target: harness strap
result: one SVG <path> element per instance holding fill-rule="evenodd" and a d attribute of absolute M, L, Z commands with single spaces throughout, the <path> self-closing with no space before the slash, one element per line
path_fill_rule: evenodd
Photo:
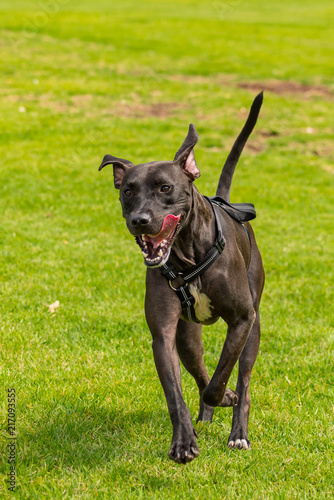
<path fill-rule="evenodd" d="M 225 239 L 222 233 L 221 225 L 219 219 L 217 215 L 215 206 L 214 206 L 209 199 L 211 205 L 214 212 L 216 224 L 217 233 L 217 237 L 213 245 L 209 251 L 203 259 L 199 263 L 188 270 L 182 273 L 183 280 L 187 283 L 191 282 L 198 276 L 204 272 L 207 268 L 211 266 L 223 251 L 226 243 Z"/>
<path fill-rule="evenodd" d="M 252 220 L 256 217 L 256 213 L 254 205 L 250 203 L 237 203 L 231 204 L 219 197 L 211 197 L 207 198 L 211 203 L 216 205 L 223 209 L 229 216 L 235 220 L 240 223 L 246 234 L 251 248 L 251 240 L 249 232 L 243 221 L 247 221 Z M 247 267 L 247 271 L 250 264 L 250 260 Z"/>
<path fill-rule="evenodd" d="M 239 222 L 244 222 L 252 220 L 256 218 L 256 213 L 254 205 L 250 203 L 235 203 L 231 204 L 227 202 L 221 198 L 217 196 L 213 197 L 206 197 L 210 201 L 215 204 L 219 206 L 234 219 Z"/>
<path fill-rule="evenodd" d="M 183 284 L 177 288 L 173 286 L 172 281 L 181 276 L 182 278 L 182 273 L 179 273 L 172 264 L 169 262 L 162 266 L 161 269 L 162 274 L 168 279 L 170 287 L 175 291 L 180 300 L 181 304 L 182 312 L 186 315 L 188 320 L 194 322 L 198 323 L 194 309 L 194 304 L 195 300 L 194 296 L 190 293 L 188 283 Z"/>
<path fill-rule="evenodd" d="M 163 276 L 167 278 L 170 286 L 177 294 L 181 302 L 182 311 L 187 317 L 189 321 L 199 323 L 195 313 L 194 306 L 195 300 L 189 289 L 189 283 L 195 279 L 211 266 L 223 251 L 226 243 L 222 230 L 221 224 L 215 207 L 218 206 L 226 211 L 230 216 L 241 224 L 246 233 L 250 243 L 251 243 L 249 232 L 242 222 L 253 219 L 256 215 L 254 205 L 245 203 L 239 204 L 230 204 L 218 197 L 204 197 L 209 201 L 214 212 L 217 232 L 217 237 L 213 245 L 204 258 L 198 264 L 183 272 L 177 270 L 173 264 L 169 261 L 160 268 Z M 180 286 L 174 287 L 172 282 L 178 278 L 182 282 Z"/>
<path fill-rule="evenodd" d="M 241 225 L 243 228 L 246 234 L 249 241 L 250 246 L 251 248 L 251 240 L 249 232 L 245 225 L 242 222 Z"/>

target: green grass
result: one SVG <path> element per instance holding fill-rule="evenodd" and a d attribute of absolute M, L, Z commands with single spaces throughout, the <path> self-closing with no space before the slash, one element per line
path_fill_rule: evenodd
<path fill-rule="evenodd" d="M 1 2 L 0 63 L 1 67 L 0 282 L 1 467 L 0 498 L 153 498 L 328 499 L 333 497 L 334 481 L 334 398 L 333 263 L 333 59 L 332 0 L 225 2 L 125 0 L 112 8 L 107 0 L 45 2 L 12 0 Z M 200 457 L 184 468 L 168 461 L 171 427 L 163 394 L 154 368 L 150 336 L 143 313 L 145 271 L 139 250 L 125 228 L 110 169 L 98 174 L 97 168 L 104 154 L 109 153 L 138 162 L 172 158 L 187 133 L 188 123 L 195 122 L 201 138 L 195 152 L 203 176 L 196 182 L 202 194 L 214 194 L 223 161 L 244 121 L 252 98 L 263 88 L 267 89 L 260 119 L 238 167 L 233 186 L 233 201 L 253 201 L 259 214 L 253 225 L 263 255 L 267 279 L 262 305 L 262 346 L 253 372 L 250 433 L 253 449 L 249 452 L 231 451 L 226 446 L 231 424 L 231 409 L 217 409 L 212 425 L 198 424 Z M 16 388 L 16 493 L 7 491 L 7 387 Z M 216 367 L 225 334 L 223 322 L 204 329 L 207 366 L 211 374 Z M 184 395 L 195 420 L 198 406 L 197 390 L 191 377 L 183 370 Z M 61 305 L 51 315 L 47 307 L 58 299 Z"/>

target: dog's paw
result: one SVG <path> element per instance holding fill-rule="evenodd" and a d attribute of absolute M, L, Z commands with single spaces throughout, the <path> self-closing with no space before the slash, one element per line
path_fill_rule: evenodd
<path fill-rule="evenodd" d="M 229 448 L 246 449 L 246 450 L 251 449 L 251 444 L 249 440 L 243 439 L 236 439 L 236 441 L 231 440 L 231 442 L 229 439 L 228 446 Z"/>
<path fill-rule="evenodd" d="M 222 402 L 217 406 L 224 407 L 230 407 L 237 406 L 239 398 L 238 397 L 236 393 L 230 389 L 226 389 Z"/>
<path fill-rule="evenodd" d="M 251 449 L 251 444 L 246 433 L 240 428 L 240 429 L 236 430 L 232 430 L 228 440 L 228 448 L 244 449 L 246 450 Z"/>
<path fill-rule="evenodd" d="M 195 458 L 199 456 L 199 452 L 196 441 L 197 434 L 194 428 L 191 433 L 185 432 L 181 433 L 175 438 L 173 437 L 172 443 L 168 454 L 169 458 L 177 463 L 181 463 L 185 464 L 192 461 Z"/>

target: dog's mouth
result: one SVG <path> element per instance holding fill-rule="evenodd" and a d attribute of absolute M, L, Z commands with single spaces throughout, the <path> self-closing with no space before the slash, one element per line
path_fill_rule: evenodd
<path fill-rule="evenodd" d="M 142 235 L 136 236 L 136 241 L 140 248 L 144 257 L 144 262 L 147 267 L 159 267 L 165 264 L 168 260 L 170 253 L 172 244 L 179 230 L 181 214 L 176 216 L 170 214 L 165 217 L 161 228 L 158 234 L 154 235 Z"/>

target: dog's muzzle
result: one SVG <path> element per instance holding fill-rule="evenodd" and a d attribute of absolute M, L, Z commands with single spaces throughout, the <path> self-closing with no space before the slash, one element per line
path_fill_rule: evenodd
<path fill-rule="evenodd" d="M 144 257 L 144 262 L 147 267 L 159 267 L 167 262 L 170 254 L 172 244 L 176 236 L 180 226 L 181 213 L 177 216 L 170 214 L 165 217 L 160 230 L 156 235 L 144 234 L 136 236 L 136 241 L 140 248 Z"/>

